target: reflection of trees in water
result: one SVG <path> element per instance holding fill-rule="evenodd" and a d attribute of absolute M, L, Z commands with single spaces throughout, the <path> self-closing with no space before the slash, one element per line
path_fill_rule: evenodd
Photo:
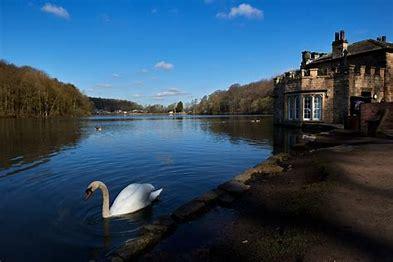
<path fill-rule="evenodd" d="M 41 159 L 60 150 L 64 147 L 69 146 L 74 146 L 81 138 L 80 122 L 76 120 L 54 119 L 45 120 L 41 119 L 0 119 L 0 169 L 11 167 L 13 165 L 17 164 L 33 162 Z"/>
<path fill-rule="evenodd" d="M 205 119 L 201 119 L 202 124 L 201 127 L 202 130 L 212 133 L 224 138 L 229 138 L 231 143 L 239 143 L 240 141 L 244 141 L 248 143 L 263 145 L 272 145 L 273 133 L 273 123 L 271 117 L 239 117 L 229 118 L 225 118 Z M 259 118 L 260 122 L 251 122 L 252 120 L 256 121 L 254 120 Z"/>
<path fill-rule="evenodd" d="M 228 139 L 233 143 L 239 143 L 239 141 L 244 141 L 250 143 L 264 145 L 273 145 L 273 155 L 282 152 L 288 152 L 291 146 L 296 143 L 297 139 L 298 139 L 299 129 L 281 127 L 273 125 L 273 119 L 270 117 L 238 117 L 232 118 L 222 117 L 224 118 L 206 119 L 202 119 L 201 129 L 207 132 L 210 132 L 217 135 L 222 138 Z M 260 122 L 250 122 L 256 119 L 260 119 Z"/>

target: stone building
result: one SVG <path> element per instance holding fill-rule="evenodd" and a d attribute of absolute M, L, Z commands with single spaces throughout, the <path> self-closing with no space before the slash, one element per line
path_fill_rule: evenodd
<path fill-rule="evenodd" d="M 302 62 L 299 70 L 289 71 L 274 79 L 274 120 L 276 124 L 300 125 L 305 122 L 344 123 L 350 116 L 356 116 L 360 111 L 360 103 L 393 102 L 393 43 L 388 43 L 385 36 L 375 39 L 369 39 L 349 44 L 346 39 L 344 31 L 335 32 L 335 38 L 332 44 L 332 53 L 322 53 L 306 51 L 302 52 Z"/>

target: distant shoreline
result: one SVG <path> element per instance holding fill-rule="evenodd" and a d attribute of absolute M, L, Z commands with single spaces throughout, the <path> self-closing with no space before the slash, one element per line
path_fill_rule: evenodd
<path fill-rule="evenodd" d="M 185 114 L 178 113 L 174 114 L 162 113 L 140 113 L 122 114 L 118 114 L 114 113 L 112 114 L 93 114 L 82 116 L 53 116 L 49 117 L 35 116 L 0 116 L 0 119 L 37 119 L 41 120 L 58 119 L 76 119 L 92 117 L 101 117 L 99 116 L 106 117 L 111 116 L 116 117 L 114 116 L 118 117 L 125 116 L 123 117 L 136 116 L 145 116 L 143 115 L 149 116 L 153 115 L 166 116 L 177 116 L 175 117 L 182 116 L 218 116 L 216 117 L 223 116 L 254 116 L 271 117 L 274 115 L 270 114 L 254 114 L 242 113 L 234 114 L 230 113 L 218 114 L 197 114 L 183 113 Z"/>

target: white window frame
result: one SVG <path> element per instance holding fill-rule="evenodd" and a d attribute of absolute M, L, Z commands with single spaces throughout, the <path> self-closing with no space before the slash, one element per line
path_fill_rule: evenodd
<path fill-rule="evenodd" d="M 303 120 L 306 121 L 311 121 L 312 119 L 312 104 L 313 98 L 312 100 L 312 95 L 311 95 L 308 94 L 303 96 L 303 104 L 302 108 L 303 114 Z M 307 98 L 309 97 L 311 98 L 310 103 L 310 108 L 306 108 L 308 109 L 310 110 L 310 117 L 306 117 L 305 115 L 306 115 L 305 113 L 306 109 L 305 107 L 306 103 L 306 98 Z"/>
<path fill-rule="evenodd" d="M 302 100 L 303 104 L 302 107 L 303 117 L 303 121 L 322 121 L 323 101 L 323 94 L 318 93 L 316 94 L 307 94 L 303 95 L 303 99 Z M 305 110 L 307 109 L 305 108 L 306 102 L 306 98 L 307 98 L 309 97 L 311 98 L 310 103 L 310 108 L 309 106 L 310 113 L 310 117 L 306 117 Z M 318 97 L 320 98 L 320 102 L 319 107 L 316 107 L 316 101 L 317 101 L 316 97 Z M 316 110 L 319 110 L 319 117 L 316 117 L 315 114 Z"/>
<path fill-rule="evenodd" d="M 313 107 L 312 116 L 314 121 L 321 121 L 322 119 L 322 110 L 323 96 L 319 94 L 317 94 L 313 96 Z M 317 98 L 321 99 L 320 100 L 319 107 L 316 107 Z M 316 110 L 320 111 L 317 117 L 315 116 L 317 111 Z"/>

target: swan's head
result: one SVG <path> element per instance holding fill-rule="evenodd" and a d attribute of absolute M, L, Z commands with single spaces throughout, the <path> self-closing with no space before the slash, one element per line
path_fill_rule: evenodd
<path fill-rule="evenodd" d="M 95 181 L 91 183 L 90 183 L 86 190 L 85 191 L 85 200 L 87 200 L 92 196 L 94 191 L 98 189 L 99 187 L 100 182 L 99 181 Z"/>

